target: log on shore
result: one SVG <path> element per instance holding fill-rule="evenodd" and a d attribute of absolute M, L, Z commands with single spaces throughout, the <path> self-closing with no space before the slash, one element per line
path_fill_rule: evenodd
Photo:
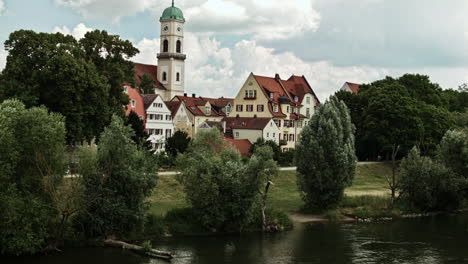
<path fill-rule="evenodd" d="M 172 253 L 163 251 L 161 251 L 154 249 L 147 249 L 137 245 L 131 244 L 121 241 L 119 241 L 111 239 L 104 240 L 104 244 L 108 246 L 121 248 L 130 250 L 140 254 L 142 254 L 150 257 L 163 259 L 167 260 L 171 260 L 173 257 Z"/>

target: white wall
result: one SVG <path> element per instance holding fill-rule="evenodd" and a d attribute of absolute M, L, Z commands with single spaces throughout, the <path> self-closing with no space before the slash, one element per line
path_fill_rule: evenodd
<path fill-rule="evenodd" d="M 153 133 L 149 136 L 149 140 L 153 145 L 156 145 L 155 150 L 159 152 L 164 150 L 164 144 L 166 139 L 171 136 L 174 132 L 174 127 L 170 111 L 160 96 L 158 96 L 148 108 L 146 111 L 147 116 L 146 125 L 146 129 L 148 133 Z M 158 115 L 162 115 L 162 120 L 156 120 L 154 115 Z M 162 134 L 156 135 L 155 129 L 162 130 Z M 153 115 L 153 119 L 150 119 L 150 115 Z M 157 104 L 162 104 L 158 106 Z"/>
<path fill-rule="evenodd" d="M 279 135 L 280 131 L 276 124 L 273 120 L 270 120 L 270 121 L 264 129 L 263 132 L 263 138 L 266 140 L 271 140 L 279 144 Z"/>

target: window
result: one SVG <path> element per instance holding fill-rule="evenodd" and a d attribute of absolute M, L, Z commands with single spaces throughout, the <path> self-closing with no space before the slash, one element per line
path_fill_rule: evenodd
<path fill-rule="evenodd" d="M 134 108 L 136 107 L 136 101 L 132 99 L 131 102 L 131 107 Z"/>
<path fill-rule="evenodd" d="M 274 120 L 274 121 L 278 127 L 281 127 L 281 120 Z"/>
<path fill-rule="evenodd" d="M 149 114 L 149 120 L 153 120 L 153 114 Z"/>
<path fill-rule="evenodd" d="M 238 112 L 242 112 L 243 110 L 243 105 L 236 105 L 236 111 Z"/>
<path fill-rule="evenodd" d="M 309 104 L 310 104 L 310 97 L 306 97 L 306 103 Z"/>
<path fill-rule="evenodd" d="M 239 138 L 239 132 L 235 132 L 235 137 L 238 138 Z"/>
<path fill-rule="evenodd" d="M 275 133 L 273 133 L 273 138 L 275 138 Z"/>
<path fill-rule="evenodd" d="M 247 113 L 248 112 L 252 112 L 253 110 L 253 105 L 247 105 L 246 108 Z"/>
<path fill-rule="evenodd" d="M 156 114 L 154 115 L 156 120 L 163 120 L 163 115 L 161 114 Z"/>
<path fill-rule="evenodd" d="M 123 89 L 124 87 L 124 92 L 127 93 L 128 93 L 128 86 L 124 86 Z"/>
<path fill-rule="evenodd" d="M 143 116 L 139 115 L 141 116 L 139 116 L 140 120 L 143 120 Z"/>
<path fill-rule="evenodd" d="M 167 138 L 171 137 L 172 132 L 171 129 L 166 129 L 165 133 L 165 137 Z"/>
<path fill-rule="evenodd" d="M 176 45 L 176 51 L 177 53 L 181 53 L 181 41 L 179 40 L 177 40 Z"/>
<path fill-rule="evenodd" d="M 288 134 L 284 134 L 284 140 L 287 141 L 288 141 Z"/>
<path fill-rule="evenodd" d="M 295 96 L 294 99 L 294 101 L 298 102 L 299 100 L 298 96 Z"/>
<path fill-rule="evenodd" d="M 163 81 L 167 81 L 167 73 L 165 72 L 163 72 L 163 76 L 162 77 Z"/>
<path fill-rule="evenodd" d="M 267 131 L 267 138 L 269 138 L 269 133 Z"/>
<path fill-rule="evenodd" d="M 164 40 L 163 45 L 163 52 L 168 52 L 169 42 L 168 40 Z"/>
<path fill-rule="evenodd" d="M 257 111 L 259 112 L 263 112 L 264 110 L 264 106 L 262 105 L 257 105 Z"/>
<path fill-rule="evenodd" d="M 289 120 L 284 120 L 284 127 L 289 127 Z"/>
<path fill-rule="evenodd" d="M 179 71 L 176 75 L 176 81 L 178 81 L 179 83 L 180 79 L 180 74 Z"/>
<path fill-rule="evenodd" d="M 154 131 L 153 129 L 149 129 L 148 132 L 149 135 L 151 135 L 155 132 Z"/>
<path fill-rule="evenodd" d="M 232 105 L 228 104 L 226 106 L 226 113 L 230 113 L 231 111 L 231 106 Z"/>
<path fill-rule="evenodd" d="M 275 105 L 273 105 L 273 112 L 278 112 L 278 107 L 275 103 Z"/>
<path fill-rule="evenodd" d="M 206 106 L 205 109 L 205 113 L 206 115 L 210 115 L 211 113 L 211 107 L 210 106 Z"/>
<path fill-rule="evenodd" d="M 307 118 L 310 118 L 310 108 L 306 108 L 306 114 Z"/>
<path fill-rule="evenodd" d="M 254 90 L 246 90 L 245 93 L 245 98 L 256 98 L 256 92 L 258 91 Z"/>
<path fill-rule="evenodd" d="M 270 93 L 270 98 L 273 99 L 274 99 L 274 94 L 272 93 Z"/>
<path fill-rule="evenodd" d="M 166 115 L 166 121 L 168 121 L 172 120 L 172 119 L 171 115 Z"/>
<path fill-rule="evenodd" d="M 295 135 L 294 134 L 290 134 L 289 136 L 289 140 L 293 142 L 295 141 Z"/>
<path fill-rule="evenodd" d="M 290 113 L 290 106 L 287 106 L 287 111 L 285 112 Z"/>

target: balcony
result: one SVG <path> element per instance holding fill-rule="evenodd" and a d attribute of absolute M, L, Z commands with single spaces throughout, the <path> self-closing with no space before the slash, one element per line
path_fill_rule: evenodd
<path fill-rule="evenodd" d="M 158 59 L 168 59 L 172 58 L 177 59 L 184 60 L 186 59 L 186 55 L 181 53 L 171 53 L 165 52 L 167 53 L 158 53 L 157 56 Z"/>

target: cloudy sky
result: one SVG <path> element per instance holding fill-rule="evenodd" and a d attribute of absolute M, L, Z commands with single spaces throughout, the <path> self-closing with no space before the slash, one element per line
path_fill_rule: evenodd
<path fill-rule="evenodd" d="M 346 81 L 365 83 L 390 75 L 396 77 L 406 72 L 427 74 L 444 88 L 455 88 L 468 81 L 468 0 L 230 0 L 175 0 L 176 5 L 183 10 L 186 22 L 185 51 L 188 57 L 186 63 L 186 92 L 209 96 L 235 96 L 250 72 L 271 76 L 278 72 L 282 78 L 288 78 L 291 74 L 305 75 L 321 99 L 325 99 Z M 138 62 L 156 64 L 156 54 L 159 49 L 159 18 L 163 10 L 171 4 L 171 0 L 0 0 L 0 42 L 4 42 L 13 30 L 28 29 L 45 32 L 60 32 L 80 38 L 90 29 L 104 29 L 125 39 L 131 40 L 141 53 L 131 60 Z M 7 52 L 0 48 L 0 68 L 4 68 Z"/>

